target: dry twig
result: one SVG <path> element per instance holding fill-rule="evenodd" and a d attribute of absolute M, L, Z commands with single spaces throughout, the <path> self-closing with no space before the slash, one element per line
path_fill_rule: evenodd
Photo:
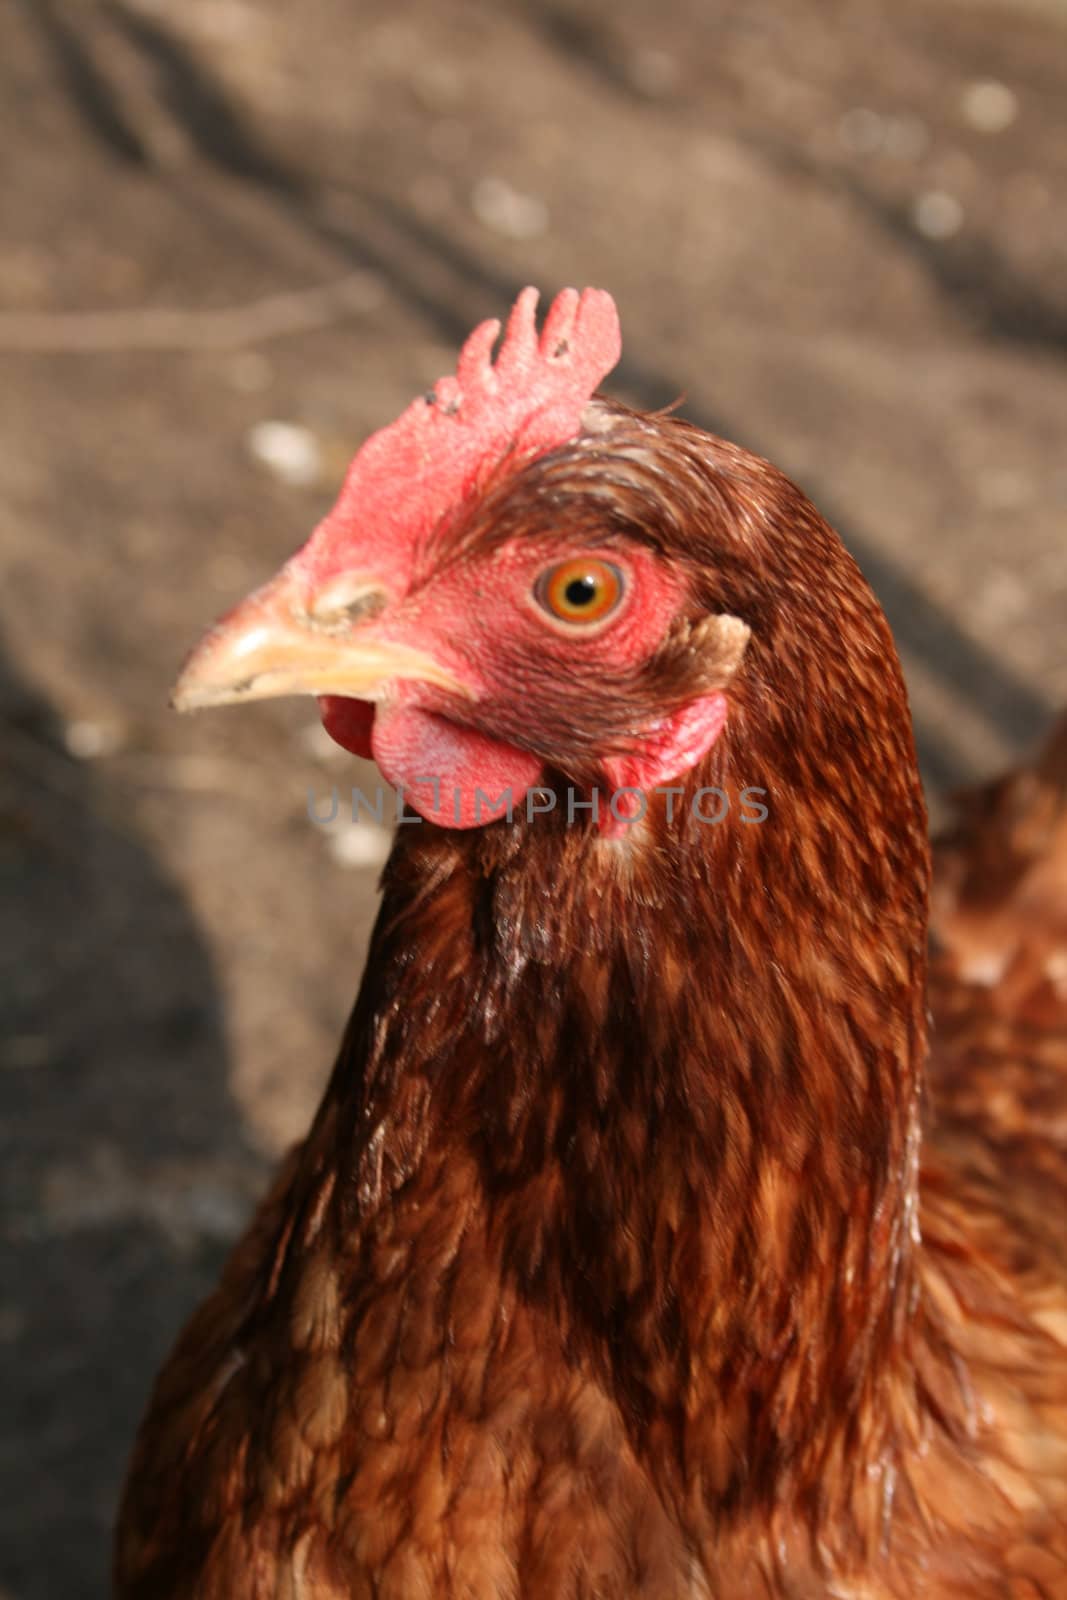
<path fill-rule="evenodd" d="M 381 285 L 373 275 L 359 271 L 324 285 L 274 294 L 244 305 L 221 309 L 199 310 L 144 307 L 119 310 L 76 312 L 0 312 L 0 351 L 83 354 L 145 350 L 189 352 L 229 350 L 327 326 L 375 308 L 381 300 Z"/>

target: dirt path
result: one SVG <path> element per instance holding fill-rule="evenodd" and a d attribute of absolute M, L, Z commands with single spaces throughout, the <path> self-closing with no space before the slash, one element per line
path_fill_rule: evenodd
<path fill-rule="evenodd" d="M 904 653 L 932 793 L 1024 751 L 1067 695 L 1067 470 L 1063 448 L 1067 359 L 1067 9 L 1061 0 L 985 7 L 949 0 L 896 3 L 541 3 L 229 0 L 9 0 L 0 18 L 0 761 L 3 1256 L 0 1319 L 0 1600 L 85 1600 L 105 1594 L 107 1530 L 125 1451 L 151 1372 L 190 1304 L 202 1293 L 275 1152 L 305 1125 L 356 984 L 383 838 L 312 826 L 306 798 L 358 780 L 318 735 L 308 710 L 286 705 L 179 723 L 164 710 L 168 681 L 202 624 L 287 556 L 326 507 L 352 448 L 450 365 L 456 343 L 478 318 L 503 311 L 521 284 L 602 283 L 618 296 L 628 345 L 616 392 L 647 405 L 686 395 L 685 413 L 768 454 L 799 480 L 839 525 L 886 604 Z"/>

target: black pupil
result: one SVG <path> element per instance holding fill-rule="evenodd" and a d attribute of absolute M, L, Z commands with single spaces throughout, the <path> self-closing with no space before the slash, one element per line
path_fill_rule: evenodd
<path fill-rule="evenodd" d="M 595 600 L 597 595 L 597 583 L 593 577 L 586 575 L 571 580 L 567 585 L 565 591 L 565 597 L 569 605 L 575 608 L 587 606 Z"/>

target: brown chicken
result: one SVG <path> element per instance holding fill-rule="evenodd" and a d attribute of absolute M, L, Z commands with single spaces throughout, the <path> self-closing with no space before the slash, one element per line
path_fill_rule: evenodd
<path fill-rule="evenodd" d="M 449 377 L 358 452 L 336 508 L 278 577 L 223 620 L 191 659 L 176 693 L 182 707 L 294 692 L 317 693 L 333 736 L 377 763 L 422 823 L 398 829 L 362 987 L 320 1113 L 159 1377 L 133 1456 L 117 1538 L 117 1594 L 124 1600 L 555 1600 L 1067 1597 L 1067 728 L 1038 768 L 971 801 L 939 859 L 933 977 L 927 978 L 928 843 L 905 691 L 886 620 L 841 542 L 796 488 L 770 465 L 671 416 L 638 414 L 593 394 L 619 354 L 614 305 L 599 291 L 559 296 L 539 336 L 526 290 L 494 365 L 495 323 L 475 331 Z"/>

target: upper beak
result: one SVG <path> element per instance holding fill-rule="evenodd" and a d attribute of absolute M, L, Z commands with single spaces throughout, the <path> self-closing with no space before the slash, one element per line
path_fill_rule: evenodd
<path fill-rule="evenodd" d="M 345 579 L 343 590 L 308 596 L 306 580 L 287 567 L 217 622 L 190 656 L 171 694 L 172 706 L 181 711 L 248 700 L 300 694 L 332 694 L 365 700 L 383 699 L 390 685 L 402 680 L 418 680 L 468 697 L 468 689 L 427 652 L 374 634 L 374 619 L 385 595 L 382 587 L 369 578 L 362 586 Z"/>

